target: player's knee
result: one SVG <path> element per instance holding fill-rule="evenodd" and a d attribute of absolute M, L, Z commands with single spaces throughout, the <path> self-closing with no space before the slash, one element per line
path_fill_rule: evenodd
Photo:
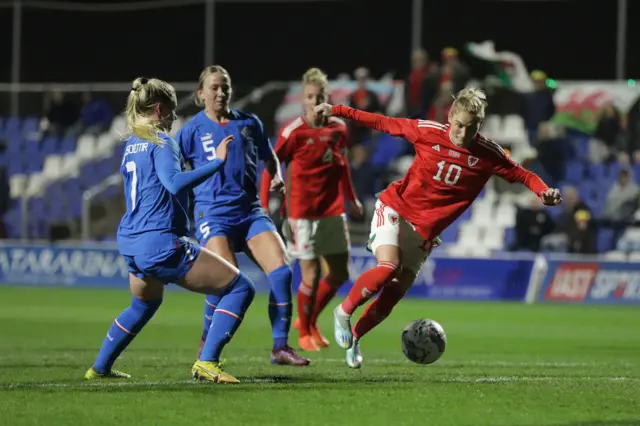
<path fill-rule="evenodd" d="M 275 269 L 269 273 L 269 278 L 274 281 L 279 282 L 286 282 L 290 283 L 292 279 L 292 268 L 287 264 L 285 264 Z"/>
<path fill-rule="evenodd" d="M 150 300 L 146 300 L 140 299 L 136 297 L 132 297 L 132 305 L 133 309 L 137 310 L 153 315 L 158 310 L 161 305 L 163 301 L 162 297 Z"/>
<path fill-rule="evenodd" d="M 302 281 L 310 285 L 314 285 L 319 281 L 320 273 L 320 265 L 316 258 L 312 260 L 302 260 L 299 262 L 301 271 Z"/>
<path fill-rule="evenodd" d="M 140 320 L 130 331 L 134 333 L 138 333 L 142 328 L 155 314 L 161 305 L 163 300 L 163 297 L 150 300 L 144 300 L 133 296 L 131 303 L 131 309 L 137 313 Z"/>
<path fill-rule="evenodd" d="M 251 279 L 248 276 L 241 272 L 240 271 L 238 275 L 234 281 L 233 287 L 231 291 L 237 293 L 245 293 L 247 297 L 253 299 L 255 295 L 256 291 L 255 286 Z"/>

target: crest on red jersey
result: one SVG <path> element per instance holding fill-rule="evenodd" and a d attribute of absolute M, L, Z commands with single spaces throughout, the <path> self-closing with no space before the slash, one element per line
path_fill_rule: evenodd
<path fill-rule="evenodd" d="M 389 214 L 388 217 L 389 220 L 392 225 L 397 225 L 399 220 L 399 216 L 395 214 Z"/>
<path fill-rule="evenodd" d="M 469 156 L 468 159 L 468 165 L 471 167 L 475 166 L 478 162 L 479 160 L 478 158 L 473 156 Z"/>

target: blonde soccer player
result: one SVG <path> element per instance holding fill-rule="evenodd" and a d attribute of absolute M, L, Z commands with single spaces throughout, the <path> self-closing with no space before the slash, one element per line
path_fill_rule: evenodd
<path fill-rule="evenodd" d="M 177 138 L 181 151 L 187 161 L 197 168 L 217 160 L 216 148 L 228 137 L 233 136 L 234 142 L 230 147 L 227 160 L 223 169 L 194 189 L 194 204 L 196 235 L 201 244 L 236 266 L 235 252 L 246 252 L 268 276 L 271 286 L 268 311 L 271 324 L 273 344 L 270 355 L 271 363 L 283 365 L 307 366 L 311 361 L 297 354 L 288 341 L 292 313 L 291 286 L 292 273 L 284 244 L 270 218 L 260 206 L 257 182 L 257 163 L 262 160 L 274 176 L 272 183 L 275 190 L 282 187 L 282 179 L 279 173 L 279 162 L 272 149 L 261 122 L 257 116 L 230 108 L 230 102 L 233 90 L 230 73 L 221 66 L 209 66 L 201 72 L 198 88 L 195 93 L 196 103 L 204 109 L 183 126 L 178 133 Z M 207 337 L 218 325 L 210 319 L 222 300 L 216 295 L 210 295 L 205 298 L 204 326 L 201 341 L 201 347 L 206 344 Z"/>
<path fill-rule="evenodd" d="M 329 345 L 328 340 L 323 336 L 317 323 L 318 316 L 331 300 L 339 288 L 349 277 L 348 271 L 350 243 L 345 207 L 345 201 L 351 215 L 358 217 L 362 216 L 362 208 L 351 181 L 349 165 L 346 155 L 348 134 L 345 122 L 337 117 L 318 117 L 313 109 L 328 100 L 328 78 L 319 68 L 311 68 L 302 76 L 302 99 L 304 114 L 289 123 L 281 130 L 275 148 L 276 156 L 286 164 L 285 219 L 283 230 L 291 255 L 299 260 L 302 278 L 297 294 L 298 316 L 293 325 L 299 330 L 299 347 L 306 351 L 317 351 Z M 268 208 L 271 174 L 266 170 L 262 179 L 261 198 L 263 207 Z M 327 274 L 321 280 L 321 260 L 325 261 Z"/>
<path fill-rule="evenodd" d="M 439 240 L 438 235 L 462 214 L 480 193 L 491 176 L 496 175 L 510 182 L 520 182 L 538 196 L 546 206 L 556 206 L 562 201 L 559 191 L 548 187 L 538 176 L 515 163 L 497 143 L 481 135 L 479 130 L 485 116 L 486 96 L 480 89 L 468 87 L 456 94 L 446 124 L 431 121 L 394 118 L 364 112 L 344 106 L 320 105 L 314 109 L 319 116 L 348 118 L 362 125 L 406 139 L 414 145 L 416 152 L 414 161 L 403 179 L 392 183 L 379 197 L 371 226 L 369 247 L 378 259 L 378 266 L 367 271 L 358 278 L 346 299 L 334 310 L 334 335 L 338 345 L 347 350 L 346 361 L 351 368 L 360 368 L 363 360 L 360 348 L 360 339 L 386 318 L 413 283 L 425 260 Z M 379 295 L 366 309 L 352 329 L 351 318 L 355 310 L 375 295 Z"/>
<path fill-rule="evenodd" d="M 112 368 L 117 358 L 154 315 L 162 303 L 165 285 L 175 283 L 194 292 L 220 295 L 220 302 L 213 316 L 217 331 L 208 335 L 202 351 L 191 372 L 194 378 L 214 382 L 236 384 L 238 380 L 222 369 L 220 358 L 222 350 L 238 328 L 255 294 L 254 284 L 235 267 L 221 257 L 190 242 L 189 221 L 187 217 L 187 190 L 200 184 L 223 169 L 233 137 L 227 137 L 216 149 L 216 160 L 191 171 L 186 171 L 176 142 L 168 135 L 176 115 L 176 95 L 173 87 L 160 79 L 137 78 L 134 82 L 128 98 L 125 114 L 131 136 L 127 139 L 121 165 L 126 203 L 126 210 L 117 232 L 118 247 L 128 266 L 132 297 L 130 306 L 115 319 L 109 330 L 94 364 L 85 374 L 86 379 L 116 378 L 125 379 L 131 376 Z"/>

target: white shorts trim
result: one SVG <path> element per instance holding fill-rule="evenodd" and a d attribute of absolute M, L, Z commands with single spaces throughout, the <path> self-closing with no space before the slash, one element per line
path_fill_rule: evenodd
<path fill-rule="evenodd" d="M 303 260 L 312 260 L 324 255 L 347 253 L 350 251 L 350 240 L 347 223 L 346 214 L 342 215 L 316 219 L 295 219 L 289 218 L 283 224 L 283 233 L 287 242 L 288 249 L 292 257 Z"/>

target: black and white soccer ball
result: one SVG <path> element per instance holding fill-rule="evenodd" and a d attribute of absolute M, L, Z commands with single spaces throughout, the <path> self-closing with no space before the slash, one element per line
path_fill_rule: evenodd
<path fill-rule="evenodd" d="M 446 347 L 446 335 L 441 325 L 435 321 L 428 319 L 419 319 L 412 322 L 404 328 L 401 339 L 403 354 L 410 360 L 419 364 L 431 364 L 438 360 L 444 352 Z"/>

